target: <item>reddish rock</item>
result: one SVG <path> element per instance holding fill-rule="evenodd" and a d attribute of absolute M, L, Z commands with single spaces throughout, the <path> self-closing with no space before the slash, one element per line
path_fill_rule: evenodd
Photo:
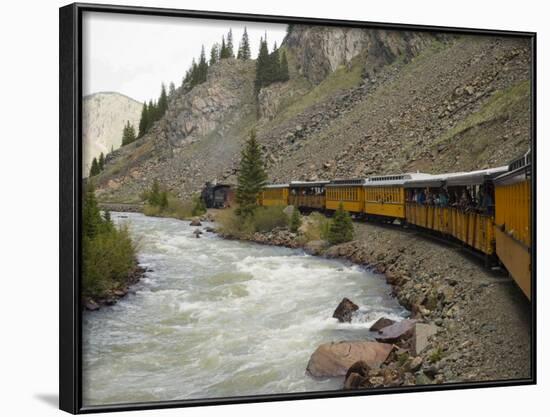
<path fill-rule="evenodd" d="M 370 367 L 377 367 L 386 360 L 393 347 L 391 344 L 363 341 L 345 341 L 341 342 L 333 342 L 320 345 L 312 355 L 307 366 L 307 370 L 313 377 L 330 377 L 345 376 L 352 365 L 359 361 L 363 361 Z"/>
<path fill-rule="evenodd" d="M 337 318 L 339 322 L 351 322 L 353 312 L 359 309 L 357 305 L 347 298 L 344 298 L 337 307 L 333 314 L 332 318 Z"/>
<path fill-rule="evenodd" d="M 383 317 L 379 319 L 370 327 L 369 331 L 378 332 L 382 330 L 384 328 L 394 324 L 396 322 L 392 320 L 385 317 Z"/>
<path fill-rule="evenodd" d="M 413 334 L 415 326 L 415 320 L 409 320 L 407 319 L 393 324 L 382 329 L 379 334 L 376 338 L 377 341 L 387 343 L 394 343 L 410 338 Z"/>

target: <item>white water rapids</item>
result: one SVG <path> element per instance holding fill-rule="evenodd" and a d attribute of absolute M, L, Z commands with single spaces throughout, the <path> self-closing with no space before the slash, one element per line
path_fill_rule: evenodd
<path fill-rule="evenodd" d="M 389 288 L 384 280 L 355 265 L 306 255 L 303 251 L 221 239 L 210 232 L 197 240 L 187 222 L 128 213 L 111 213 L 116 222 L 129 222 L 132 234 L 139 243 L 139 262 L 150 270 L 128 295 L 113 306 L 103 307 L 98 311 L 83 313 L 83 399 L 86 406 L 119 403 L 207 398 L 342 389 L 342 379 L 315 380 L 306 374 L 305 369 L 310 356 L 319 344 L 333 341 L 373 338 L 367 328 L 379 317 L 401 318 L 406 312 L 389 295 Z M 330 317 L 343 296 L 360 305 L 360 321 L 352 324 L 339 322 Z"/>

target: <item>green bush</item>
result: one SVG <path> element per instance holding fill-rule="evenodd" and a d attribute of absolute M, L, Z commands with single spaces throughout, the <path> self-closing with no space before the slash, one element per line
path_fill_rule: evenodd
<path fill-rule="evenodd" d="M 328 233 L 328 240 L 331 245 L 339 244 L 353 240 L 354 233 L 353 224 L 352 220 L 348 212 L 344 210 L 342 202 L 339 207 L 336 211 L 332 220 L 330 226 Z"/>
<path fill-rule="evenodd" d="M 136 265 L 136 249 L 126 226 L 118 228 L 112 223 L 109 212 L 105 212 L 102 217 L 96 201 L 93 185 L 89 184 L 86 188 L 83 204 L 83 229 L 82 244 L 83 256 L 82 295 L 93 297 L 104 297 L 108 291 L 125 285 L 126 280 Z"/>
<path fill-rule="evenodd" d="M 289 220 L 289 228 L 291 232 L 296 233 L 297 233 L 302 223 L 302 221 L 300 213 L 298 209 L 299 208 L 293 207 L 292 215 L 291 216 Z"/>
<path fill-rule="evenodd" d="M 252 213 L 247 216 L 238 215 L 236 209 L 229 209 L 221 211 L 217 216 L 216 220 L 220 227 L 220 231 L 224 234 L 238 238 L 246 238 L 256 232 L 269 232 L 276 228 L 286 228 L 288 224 L 288 216 L 283 212 L 284 206 L 272 206 L 268 207 L 258 207 L 252 211 Z"/>
<path fill-rule="evenodd" d="M 161 217 L 170 217 L 180 219 L 188 219 L 192 217 L 202 215 L 207 211 L 203 201 L 198 194 L 194 196 L 192 202 L 183 202 L 176 196 L 162 187 L 155 181 L 150 190 L 143 192 L 140 197 L 147 202 L 143 209 L 143 213 L 148 216 Z"/>
<path fill-rule="evenodd" d="M 314 212 L 308 216 L 307 228 L 304 233 L 305 241 L 324 240 L 328 240 L 328 236 L 331 222 L 327 217 L 320 213 Z"/>

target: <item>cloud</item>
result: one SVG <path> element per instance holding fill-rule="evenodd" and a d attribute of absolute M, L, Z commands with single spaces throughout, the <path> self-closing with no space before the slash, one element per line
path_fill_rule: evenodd
<path fill-rule="evenodd" d="M 130 15 L 113 13 L 87 12 L 83 16 L 83 94 L 87 95 L 98 91 L 115 91 L 131 97 L 139 101 L 146 101 L 159 95 L 161 82 L 166 84 L 173 82 L 178 86 L 194 58 L 199 58 L 201 48 L 204 44 L 208 55 L 210 47 L 221 39 L 231 28 L 233 33 L 235 53 L 245 25 L 250 38 L 253 57 L 257 54 L 260 38 L 266 33 L 271 48 L 275 41 L 280 45 L 286 33 L 286 25 L 253 22 L 225 21 L 191 18 Z"/>

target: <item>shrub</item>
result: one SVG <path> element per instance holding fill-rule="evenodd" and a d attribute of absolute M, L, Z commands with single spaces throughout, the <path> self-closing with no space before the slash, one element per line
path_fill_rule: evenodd
<path fill-rule="evenodd" d="M 304 233 L 306 241 L 321 240 L 328 240 L 328 236 L 330 225 L 330 221 L 327 217 L 320 213 L 314 212 L 308 216 L 308 225 Z"/>
<path fill-rule="evenodd" d="M 339 244 L 353 240 L 354 231 L 353 227 L 353 223 L 350 216 L 348 212 L 344 210 L 342 202 L 339 207 L 336 211 L 330 225 L 330 228 L 328 234 L 328 240 L 331 245 Z"/>
<path fill-rule="evenodd" d="M 83 257 L 82 294 L 86 296 L 97 297 L 105 296 L 107 291 L 122 286 L 135 266 L 136 262 L 136 249 L 126 226 L 118 228 L 112 223 L 109 212 L 106 212 L 101 216 L 95 197 L 93 186 L 89 184 L 86 188 L 85 197 L 83 203 L 83 233 L 82 242 Z"/>
<path fill-rule="evenodd" d="M 204 201 L 199 194 L 194 194 L 192 200 L 193 207 L 192 210 L 192 215 L 195 216 L 199 216 L 205 213 L 206 213 L 207 209 L 205 204 Z"/>
<path fill-rule="evenodd" d="M 229 209 L 221 211 L 218 215 L 216 220 L 220 226 L 220 231 L 227 235 L 239 238 L 247 237 L 256 232 L 269 232 L 276 228 L 286 228 L 288 223 L 288 216 L 283 212 L 284 206 L 271 206 L 269 207 L 258 207 L 250 214 L 246 216 L 236 214 L 237 210 Z"/>
<path fill-rule="evenodd" d="M 300 227 L 302 223 L 302 221 L 300 213 L 298 209 L 299 208 L 293 207 L 292 215 L 290 216 L 289 223 L 289 228 L 291 232 L 296 233 Z"/>

